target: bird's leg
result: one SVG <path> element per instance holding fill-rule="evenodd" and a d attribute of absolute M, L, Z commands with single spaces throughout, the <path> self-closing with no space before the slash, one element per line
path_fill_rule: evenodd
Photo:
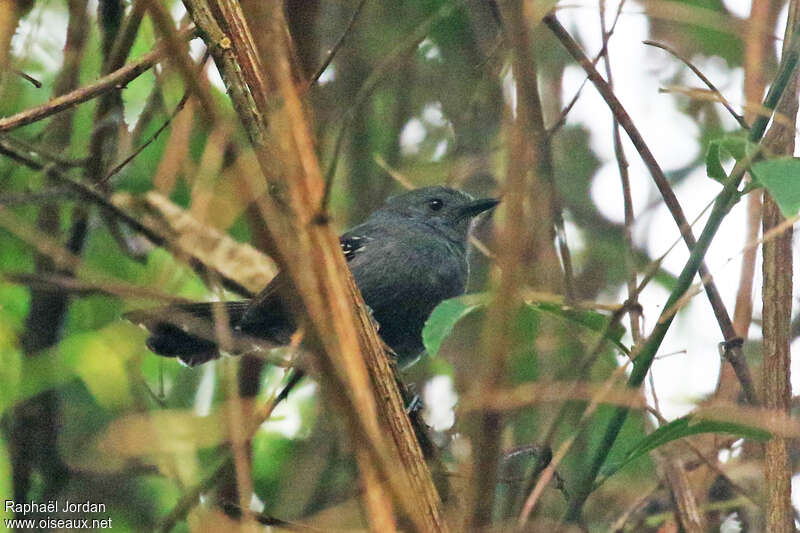
<path fill-rule="evenodd" d="M 420 395 L 415 393 L 413 385 L 408 385 L 403 392 L 404 405 L 406 413 L 410 418 L 422 412 L 424 406 L 423 401 Z"/>

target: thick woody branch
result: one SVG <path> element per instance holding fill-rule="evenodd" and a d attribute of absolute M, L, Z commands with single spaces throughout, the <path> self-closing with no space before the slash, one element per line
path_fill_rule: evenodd
<path fill-rule="evenodd" d="M 291 280 L 298 304 L 294 311 L 307 326 L 307 336 L 321 374 L 319 379 L 331 405 L 337 406 L 347 422 L 365 482 L 365 503 L 373 530 L 393 531 L 393 513 L 386 496 L 391 495 L 417 531 L 446 531 L 436 492 L 405 412 L 388 361 L 347 268 L 336 237 L 319 211 L 325 190 L 308 125 L 290 67 L 288 33 L 280 3 L 248 3 L 248 18 L 260 25 L 255 39 L 238 3 L 227 0 L 186 0 L 186 5 L 200 29 L 224 79 L 235 108 L 253 144 L 269 194 L 258 204 L 269 231 L 273 256 Z"/>
<path fill-rule="evenodd" d="M 789 415 L 791 409 L 790 352 L 790 327 L 792 311 L 793 233 L 791 226 L 776 237 L 763 243 L 763 285 L 762 292 L 763 338 L 762 389 L 765 408 L 769 410 L 771 418 Z M 775 436 L 766 443 L 764 453 L 765 521 L 766 530 L 777 533 L 795 532 L 795 522 L 791 499 L 791 478 L 790 443 L 788 439 Z M 782 122 L 774 121 L 765 138 L 765 143 L 772 153 L 793 155 L 795 147 L 795 128 Z M 783 57 L 796 45 L 800 25 L 799 0 L 792 0 L 789 4 L 789 12 L 783 48 Z M 797 80 L 794 76 L 775 110 L 795 124 L 798 112 Z M 772 197 L 765 193 L 763 208 L 763 235 L 783 223 L 784 219 Z"/>

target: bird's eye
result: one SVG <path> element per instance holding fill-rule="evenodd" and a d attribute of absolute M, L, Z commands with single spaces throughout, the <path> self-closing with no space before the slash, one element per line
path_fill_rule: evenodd
<path fill-rule="evenodd" d="M 433 211 L 437 211 L 441 209 L 444 205 L 444 202 L 440 199 L 433 199 L 428 202 L 428 204 L 429 208 Z"/>

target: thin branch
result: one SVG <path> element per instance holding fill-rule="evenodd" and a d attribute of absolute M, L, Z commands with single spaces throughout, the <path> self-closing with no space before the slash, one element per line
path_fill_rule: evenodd
<path fill-rule="evenodd" d="M 637 293 L 636 272 L 633 260 L 633 252 L 634 246 L 632 234 L 632 230 L 634 223 L 634 212 L 628 168 L 629 164 L 621 140 L 620 126 L 618 120 L 614 116 L 612 126 L 612 130 L 615 156 L 617 161 L 623 194 L 624 216 L 624 238 L 626 245 L 625 262 L 627 273 L 628 302 L 630 306 L 630 316 L 631 332 L 634 348 L 641 340 L 640 324 L 641 318 L 641 308 L 637 303 Z M 610 57 L 608 51 L 607 38 L 601 53 L 603 57 L 608 85 L 613 91 L 613 81 Z M 605 0 L 601 0 L 600 7 L 600 24 L 603 35 L 609 35 L 605 22 Z M 618 18 L 621 11 L 617 11 Z"/>
<path fill-rule="evenodd" d="M 108 91 L 122 87 L 167 57 L 168 48 L 161 42 L 150 52 L 142 56 L 136 60 L 84 87 L 79 88 L 67 94 L 54 98 L 42 105 L 29 109 L 8 117 L 0 119 L 0 133 L 36 122 L 75 105 L 85 102 L 101 95 Z M 192 39 L 196 37 L 196 31 L 194 27 L 179 32 L 179 39 Z"/>
<path fill-rule="evenodd" d="M 441 505 L 404 408 L 389 363 L 348 271 L 337 240 L 326 223 L 318 223 L 325 188 L 307 122 L 288 59 L 288 32 L 280 3 L 253 4 L 252 19 L 266 22 L 257 34 L 251 30 L 238 2 L 227 0 L 192 0 L 185 2 L 196 23 L 201 27 L 241 120 L 251 140 L 262 172 L 253 178 L 266 180 L 269 194 L 256 202 L 267 224 L 276 260 L 294 288 L 300 320 L 308 325 L 307 343 L 313 353 L 330 404 L 342 415 L 351 434 L 367 494 L 364 501 L 371 524 L 393 528 L 391 502 L 386 496 L 393 496 L 410 520 L 410 526 L 419 531 L 446 531 Z"/>
<path fill-rule="evenodd" d="M 324 175 L 325 189 L 319 211 L 325 213 L 330 196 L 342 146 L 344 142 L 345 135 L 352 123 L 355 114 L 375 88 L 384 78 L 388 74 L 394 71 L 403 58 L 413 52 L 428 34 L 435 23 L 449 15 L 455 8 L 461 6 L 465 0 L 456 0 L 452 3 L 446 3 L 424 21 L 379 64 L 370 74 L 361 86 L 353 98 L 353 104 L 333 123 L 340 123 L 341 125 L 337 134 L 328 169 Z"/>
<path fill-rule="evenodd" d="M 642 44 L 662 49 L 666 51 L 684 63 L 709 89 L 713 93 L 717 96 L 719 101 L 737 122 L 742 129 L 746 131 L 750 128 L 743 116 L 736 112 L 727 100 L 713 83 L 689 60 L 669 45 L 650 40 L 644 40 Z"/>
<path fill-rule="evenodd" d="M 51 188 L 36 192 L 32 192 L 12 193 L 0 195 L 0 207 L 7 207 L 19 205 L 40 203 L 41 202 L 51 202 L 54 200 L 61 200 L 75 197 L 74 193 L 70 190 L 64 187 L 58 188 Z"/>
<path fill-rule="evenodd" d="M 157 31 L 165 42 L 164 46 L 169 53 L 174 66 L 182 78 L 187 87 L 187 91 L 198 99 L 200 104 L 198 108 L 200 115 L 207 123 L 214 123 L 218 117 L 218 108 L 207 85 L 198 74 L 196 67 L 189 53 L 189 48 L 181 35 L 185 30 L 179 30 L 175 29 L 175 23 L 166 7 L 160 2 L 156 0 L 137 0 L 138 3 L 143 3 Z"/>
<path fill-rule="evenodd" d="M 346 39 L 350 34 L 367 0 L 361 0 L 351 16 L 347 26 L 340 36 L 336 43 L 332 46 L 323 62 L 322 63 L 308 81 L 305 88 L 307 90 L 316 83 L 330 64 L 337 53 L 344 43 Z"/>
<path fill-rule="evenodd" d="M 39 89 L 43 86 L 41 82 L 24 72 L 16 68 L 10 67 L 10 71 L 32 84 L 35 88 Z"/>
<path fill-rule="evenodd" d="M 574 59 L 582 66 L 620 124 L 626 132 L 647 167 L 689 250 L 693 250 L 697 242 L 680 205 L 667 179 L 649 148 L 628 114 L 611 89 L 575 41 L 552 14 L 542 19 Z M 752 382 L 747 364 L 741 349 L 741 344 L 735 341 L 738 337 L 718 290 L 704 262 L 700 257 L 699 272 L 704 279 L 708 280 L 705 286 L 705 290 L 726 343 L 726 358 L 732 365 L 739 379 L 748 402 L 757 405 L 757 397 L 754 389 L 749 387 Z M 761 114 L 756 123 L 765 128 L 768 118 Z M 764 133 L 762 128 L 758 138 Z"/>
<path fill-rule="evenodd" d="M 171 114 L 157 130 L 141 145 L 122 161 L 107 173 L 100 181 L 100 183 L 105 183 L 115 175 L 147 148 L 151 144 L 156 140 L 159 136 L 170 124 L 174 118 L 184 107 L 189 97 L 188 91 L 182 97 Z"/>
<path fill-rule="evenodd" d="M 589 80 L 588 75 L 582 82 L 569 102 L 561 111 L 558 117 L 548 131 L 548 136 L 552 137 L 559 130 L 563 127 L 566 122 L 567 116 L 577 102 L 586 84 Z M 592 61 L 592 65 L 596 65 L 606 52 L 611 37 L 615 31 L 618 22 L 621 16 L 626 0 L 621 0 L 618 6 L 612 26 L 606 31 L 604 31 L 602 48 L 597 54 Z"/>
<path fill-rule="evenodd" d="M 129 226 L 135 231 L 141 234 L 156 246 L 170 247 L 170 240 L 165 236 L 144 224 L 134 217 L 112 203 L 101 193 L 92 187 L 76 180 L 52 164 L 47 165 L 5 143 L 4 139 L 0 136 L 0 155 L 4 155 L 35 170 L 46 170 L 49 177 L 63 184 L 85 200 L 97 205 L 107 213 Z M 223 285 L 231 291 L 247 296 L 252 296 L 253 292 L 230 277 L 218 273 Z M 202 276 L 211 269 L 194 257 L 189 257 L 189 265 Z"/>
<path fill-rule="evenodd" d="M 40 157 L 48 162 L 64 168 L 70 168 L 81 167 L 85 165 L 87 160 L 86 158 L 70 158 L 57 153 L 53 153 L 51 149 L 46 148 L 37 144 L 33 144 L 23 139 L 13 136 L 5 134 L 0 134 L 0 140 L 17 146 L 22 151 Z"/>
<path fill-rule="evenodd" d="M 722 190 L 717 197 L 708 220 L 682 271 L 669 297 L 663 307 L 664 311 L 669 309 L 684 295 L 701 266 L 703 258 L 724 218 L 739 198 L 738 188 L 745 173 L 754 159 L 758 157 L 758 153 L 736 164 Z M 604 436 L 589 467 L 580 482 L 568 507 L 566 518 L 570 521 L 580 521 L 583 505 L 593 489 L 596 478 L 610 451 L 627 417 L 628 408 L 617 408 L 608 425 Z M 629 387 L 637 388 L 641 385 L 670 326 L 674 315 L 658 323 L 636 358 L 628 382 Z M 794 75 L 800 55 L 798 48 L 794 45 L 785 55 L 782 61 L 780 70 L 766 97 L 764 106 L 769 109 L 774 109 L 787 86 Z M 753 143 L 760 142 L 770 118 L 759 116 L 754 122 L 748 134 L 748 140 Z M 571 40 L 564 30 L 551 14 L 545 18 L 545 23 L 562 38 L 564 34 Z"/>
<path fill-rule="evenodd" d="M 73 295 L 87 296 L 99 294 L 116 296 L 123 299 L 138 298 L 162 302 L 168 304 L 187 303 L 191 301 L 150 288 L 138 286 L 116 281 L 108 282 L 100 280 L 94 281 L 89 281 L 78 279 L 72 276 L 53 274 L 6 273 L 1 276 L 7 282 L 24 285 L 45 291 L 56 292 L 67 292 Z"/>

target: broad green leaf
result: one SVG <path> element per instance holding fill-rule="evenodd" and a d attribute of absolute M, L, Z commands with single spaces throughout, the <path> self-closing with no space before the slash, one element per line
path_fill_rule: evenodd
<path fill-rule="evenodd" d="M 739 136 L 724 136 L 710 142 L 706 153 L 706 170 L 708 176 L 718 181 L 723 182 L 727 179 L 727 173 L 721 165 L 721 161 L 725 156 L 729 156 L 738 161 L 742 160 L 749 154 L 755 153 L 756 145 L 750 142 L 746 138 Z"/>
<path fill-rule="evenodd" d="M 769 192 L 778 205 L 783 215 L 788 218 L 797 214 L 800 210 L 800 159 L 791 157 L 780 158 L 761 161 L 752 166 L 753 173 L 757 179 Z"/>
<path fill-rule="evenodd" d="M 438 305 L 427 320 L 422 333 L 423 343 L 427 352 L 431 356 L 437 355 L 442 343 L 451 333 L 456 324 L 462 319 L 477 309 L 485 306 L 488 301 L 485 296 L 477 295 L 470 295 L 447 300 Z"/>
<path fill-rule="evenodd" d="M 51 351 L 39 354 L 35 357 L 22 357 L 22 353 L 18 349 L 10 350 L 0 348 L 0 364 L 4 364 L 4 369 L 0 374 L 0 381 L 3 385 L 0 395 L 0 416 L 6 410 L 23 401 L 47 390 L 61 387 L 76 377 L 71 366 L 67 365 Z"/>
<path fill-rule="evenodd" d="M 551 303 L 538 303 L 531 306 L 548 314 L 557 316 L 563 319 L 580 325 L 589 330 L 599 334 L 606 332 L 606 328 L 609 320 L 607 316 L 596 311 L 575 309 Z M 607 331 L 605 338 L 625 353 L 629 353 L 628 347 L 621 343 L 621 339 L 625 332 L 625 328 L 619 323 Z"/>
<path fill-rule="evenodd" d="M 423 343 L 429 355 L 434 356 L 438 353 L 442 343 L 451 333 L 458 322 L 471 313 L 488 305 L 490 299 L 486 293 L 464 296 L 444 301 L 435 309 L 427 321 L 422 333 Z M 527 308 L 536 312 L 542 312 L 579 325 L 598 334 L 606 333 L 605 338 L 625 353 L 629 353 L 628 348 L 620 341 L 625 331 L 624 327 L 618 324 L 606 332 L 608 317 L 596 311 L 576 309 L 553 303 L 538 302 L 527 304 Z"/>
<path fill-rule="evenodd" d="M 709 177 L 718 181 L 722 181 L 727 178 L 727 174 L 721 164 L 720 159 L 720 147 L 718 142 L 714 141 L 709 144 L 706 155 L 706 172 Z"/>
<path fill-rule="evenodd" d="M 126 367 L 127 360 L 141 350 L 141 333 L 136 326 L 123 322 L 116 322 L 96 332 L 75 334 L 63 340 L 59 347 L 63 361 L 73 369 L 74 374 L 79 376 L 99 404 L 108 408 L 124 407 L 130 403 L 130 381 Z"/>
<path fill-rule="evenodd" d="M 744 159 L 748 153 L 753 153 L 755 150 L 757 145 L 748 141 L 745 137 L 739 136 L 725 136 L 718 140 L 719 145 L 722 150 L 727 153 L 737 161 Z"/>
<path fill-rule="evenodd" d="M 699 419 L 691 414 L 675 420 L 658 428 L 629 450 L 621 461 L 609 465 L 601 471 L 601 477 L 606 478 L 612 476 L 622 468 L 643 455 L 669 442 L 692 435 L 704 433 L 728 433 L 751 439 L 764 441 L 770 438 L 771 434 L 765 430 L 734 423 Z"/>

